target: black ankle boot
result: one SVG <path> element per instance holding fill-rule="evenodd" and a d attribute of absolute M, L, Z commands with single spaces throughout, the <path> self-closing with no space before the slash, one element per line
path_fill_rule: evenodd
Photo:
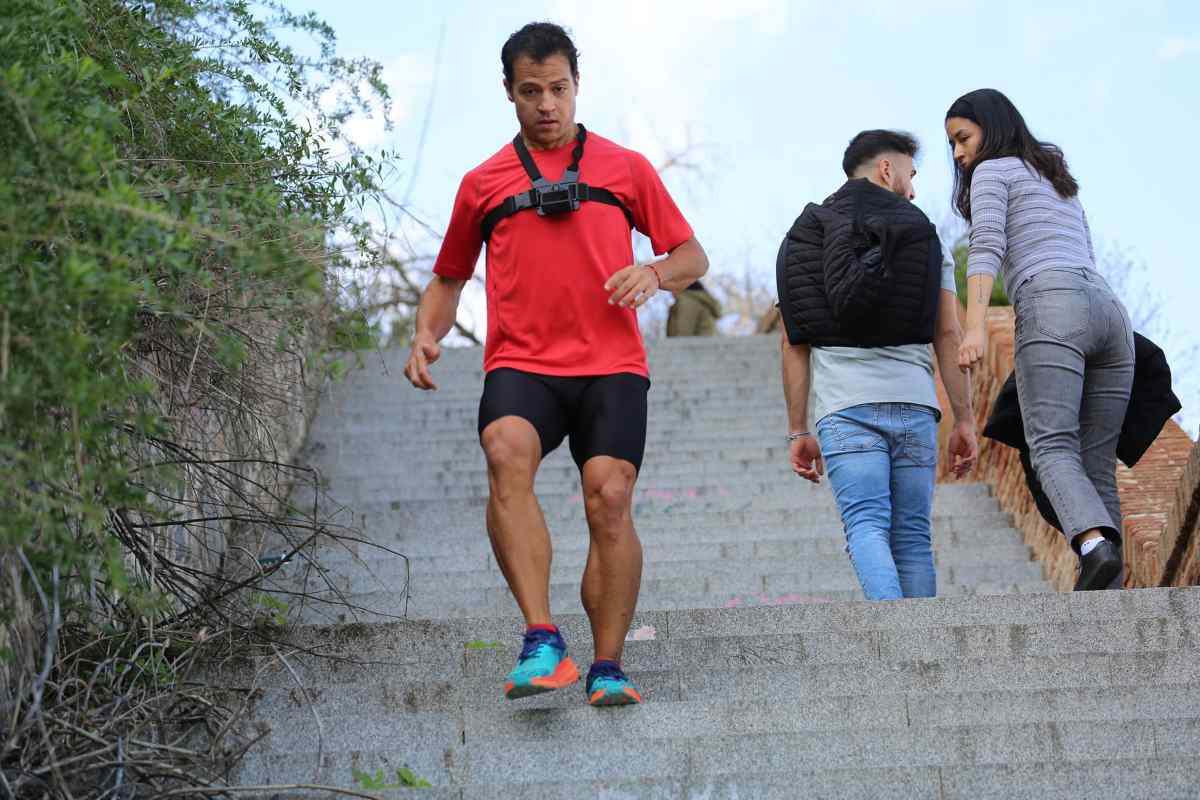
<path fill-rule="evenodd" d="M 1090 551 L 1087 555 L 1080 558 L 1080 572 L 1074 590 L 1078 591 L 1097 590 L 1107 589 L 1109 585 L 1121 570 L 1123 563 L 1120 551 L 1112 542 L 1105 540 Z"/>

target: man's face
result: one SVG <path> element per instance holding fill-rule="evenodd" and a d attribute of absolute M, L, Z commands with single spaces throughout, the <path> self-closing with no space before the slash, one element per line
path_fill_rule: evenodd
<path fill-rule="evenodd" d="M 915 189 L 913 183 L 916 173 L 912 157 L 902 153 L 892 153 L 887 155 L 880 162 L 881 169 L 884 173 L 883 177 L 891 191 L 911 201 L 915 198 Z"/>
<path fill-rule="evenodd" d="M 504 84 L 509 99 L 514 103 L 524 139 L 532 145 L 547 150 L 570 142 L 575 136 L 575 101 L 578 90 L 577 77 L 572 75 L 568 60 L 564 55 L 555 53 L 539 63 L 526 55 L 519 56 L 513 63 L 513 80 Z"/>

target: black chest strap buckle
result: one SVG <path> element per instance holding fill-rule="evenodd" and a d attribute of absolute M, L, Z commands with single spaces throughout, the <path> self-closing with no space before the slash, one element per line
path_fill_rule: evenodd
<path fill-rule="evenodd" d="M 525 192 L 508 197 L 500 204 L 486 213 L 481 223 L 482 240 L 486 242 L 499 221 L 526 209 L 535 209 L 540 216 L 550 216 L 577 211 L 582 202 L 593 201 L 617 207 L 622 210 L 631 229 L 635 226 L 632 214 L 616 195 L 606 189 L 578 182 L 580 160 L 583 155 L 587 132 L 583 125 L 579 123 L 575 147 L 572 153 L 572 160 L 558 182 L 550 182 L 543 177 L 519 133 L 513 140 L 513 146 L 532 184 L 532 188 Z"/>

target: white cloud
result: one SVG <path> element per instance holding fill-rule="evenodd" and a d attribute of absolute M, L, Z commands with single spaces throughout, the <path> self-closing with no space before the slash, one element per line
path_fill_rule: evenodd
<path fill-rule="evenodd" d="M 425 52 L 410 52 L 383 62 L 382 78 L 388 87 L 392 105 L 389 117 L 392 127 L 401 125 L 423 111 L 432 85 L 434 71 L 433 54 Z M 348 138 L 362 148 L 372 148 L 381 145 L 388 134 L 383 110 L 376 102 L 370 116 L 360 113 L 350 118 L 344 126 L 344 131 Z"/>
<path fill-rule="evenodd" d="M 1194 38 L 1172 37 L 1163 40 L 1157 51 L 1158 59 L 1165 61 L 1174 61 L 1192 53 L 1200 51 L 1200 39 Z"/>
<path fill-rule="evenodd" d="M 639 0 L 617 0 L 605 4 L 578 0 L 556 0 L 548 17 L 570 28 L 581 55 L 580 120 L 587 121 L 589 108 L 617 122 L 620 130 L 609 135 L 624 134 L 625 143 L 642 152 L 654 163 L 670 151 L 679 149 L 695 138 L 703 139 L 706 75 L 715 74 L 725 60 L 738 57 L 738 51 L 753 52 L 756 44 L 785 30 L 790 6 L 783 0 L 744 0 L 738 4 L 722 0 L 666 0 L 650 3 Z"/>

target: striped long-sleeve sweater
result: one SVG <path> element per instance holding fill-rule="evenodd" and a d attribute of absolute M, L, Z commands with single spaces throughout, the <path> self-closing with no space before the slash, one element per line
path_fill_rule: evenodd
<path fill-rule="evenodd" d="M 1066 267 L 1075 268 L 1094 268 L 1095 261 L 1089 226 L 1078 197 L 1067 199 L 1060 197 L 1053 185 L 1017 157 L 1002 157 L 980 163 L 973 173 L 970 192 L 972 221 L 970 231 L 967 275 L 1000 273 L 1010 293 L 1026 279 L 1047 269 Z"/>

